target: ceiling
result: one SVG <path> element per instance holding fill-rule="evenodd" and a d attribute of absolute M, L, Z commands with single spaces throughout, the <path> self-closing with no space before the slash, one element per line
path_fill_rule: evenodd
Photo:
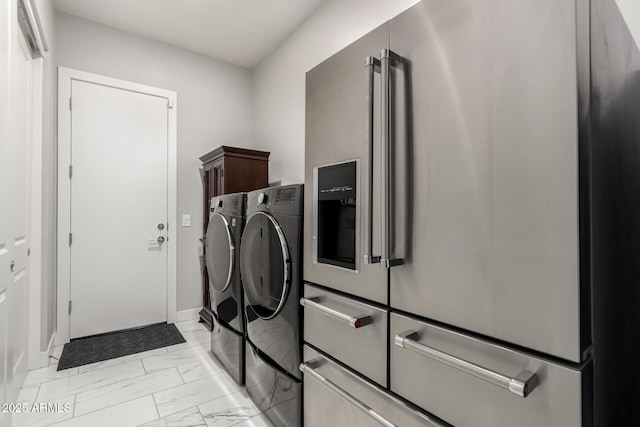
<path fill-rule="evenodd" d="M 122 30 L 206 55 L 248 68 L 253 68 L 274 49 L 325 0 L 107 0 L 54 0 L 55 9 Z"/>

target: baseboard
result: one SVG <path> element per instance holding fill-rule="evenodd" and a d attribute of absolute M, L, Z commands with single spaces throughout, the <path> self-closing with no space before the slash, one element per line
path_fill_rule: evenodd
<path fill-rule="evenodd" d="M 185 310 L 177 311 L 176 316 L 176 322 L 190 321 L 194 320 L 198 320 L 199 316 L 199 312 L 202 308 L 192 308 L 194 309 L 189 309 Z"/>
<path fill-rule="evenodd" d="M 50 360 L 49 358 L 53 353 L 55 346 L 55 336 L 56 336 L 55 332 L 54 332 L 51 337 L 46 351 L 40 353 L 40 367 L 45 367 L 49 366 Z"/>

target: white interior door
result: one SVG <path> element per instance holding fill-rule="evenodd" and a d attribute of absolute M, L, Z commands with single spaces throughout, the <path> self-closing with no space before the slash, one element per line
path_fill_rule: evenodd
<path fill-rule="evenodd" d="M 28 317 L 30 272 L 29 263 L 31 201 L 31 99 L 32 95 L 31 84 L 31 52 L 21 32 L 18 29 L 14 43 L 13 55 L 12 100 L 10 115 L 10 142 L 7 155 L 9 223 L 10 227 L 8 245 L 12 245 L 10 270 L 11 278 L 6 293 L 6 300 L 8 312 L 7 351 L 7 399 L 15 398 L 27 372 Z"/>
<path fill-rule="evenodd" d="M 10 269 L 11 255 L 9 251 L 12 246 L 10 235 L 9 218 L 8 171 L 7 167 L 9 163 L 7 158 L 9 143 L 9 134 L 8 129 L 9 123 L 10 73 L 10 52 L 9 45 L 11 22 L 12 24 L 9 2 L 0 2 L 0 402 L 8 402 L 6 395 L 6 347 L 7 313 L 6 292 L 12 280 Z M 10 415 L 0 411 L 0 427 L 9 426 L 10 420 Z"/>
<path fill-rule="evenodd" d="M 167 321 L 167 245 L 175 242 L 167 242 L 168 192 L 167 179 L 168 119 L 167 99 L 133 91 L 73 79 L 71 86 L 71 150 L 72 174 L 71 181 L 70 292 L 70 339 Z M 166 240 L 160 244 L 159 238 Z"/>

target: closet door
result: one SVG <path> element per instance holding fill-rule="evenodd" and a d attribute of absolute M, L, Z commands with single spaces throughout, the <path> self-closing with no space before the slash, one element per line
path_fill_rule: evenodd
<path fill-rule="evenodd" d="M 32 87 L 32 64 L 31 51 L 20 29 L 12 22 L 12 36 L 10 58 L 10 83 L 9 98 L 11 103 L 8 115 L 9 136 L 5 154 L 6 162 L 3 168 L 6 172 L 2 203 L 7 205 L 3 222 L 7 228 L 2 239 L 0 251 L 3 255 L 3 275 L 8 271 L 9 275 L 4 292 L 7 318 L 6 335 L 7 350 L 6 363 L 7 389 L 6 402 L 14 402 L 27 371 L 27 350 L 30 276 L 30 244 L 31 193 L 32 173 L 31 169 Z"/>
<path fill-rule="evenodd" d="M 6 291 L 11 281 L 10 268 L 11 256 L 9 239 L 8 213 L 9 201 L 7 193 L 8 186 L 7 157 L 9 136 L 8 131 L 9 94 L 10 64 L 9 58 L 10 52 L 8 42 L 10 38 L 10 5 L 10 1 L 2 1 L 0 5 L 0 301 L 0 349 L 0 402 L 7 402 L 6 395 L 6 330 L 7 326 L 6 305 Z M 0 411 L 0 427 L 8 426 L 10 422 L 10 416 Z"/>

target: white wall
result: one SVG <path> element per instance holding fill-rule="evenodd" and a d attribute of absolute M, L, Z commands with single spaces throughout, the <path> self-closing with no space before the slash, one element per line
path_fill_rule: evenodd
<path fill-rule="evenodd" d="M 270 162 L 270 182 L 281 180 L 283 184 L 304 182 L 305 102 L 305 73 L 322 61 L 417 2 L 416 0 L 330 0 L 325 3 L 287 38 L 279 47 L 256 67 L 253 72 L 254 116 L 254 143 L 257 148 L 271 151 Z"/>
<path fill-rule="evenodd" d="M 57 60 L 58 65 L 175 91 L 177 92 L 178 116 L 178 220 L 184 214 L 191 214 L 191 228 L 178 226 L 178 289 L 177 302 L 178 310 L 202 307 L 201 286 L 198 256 L 199 239 L 202 235 L 202 188 L 198 170 L 200 164 L 198 157 L 220 145 L 249 146 L 252 138 L 252 100 L 250 71 L 233 65 L 73 16 L 58 12 L 56 16 Z"/>

